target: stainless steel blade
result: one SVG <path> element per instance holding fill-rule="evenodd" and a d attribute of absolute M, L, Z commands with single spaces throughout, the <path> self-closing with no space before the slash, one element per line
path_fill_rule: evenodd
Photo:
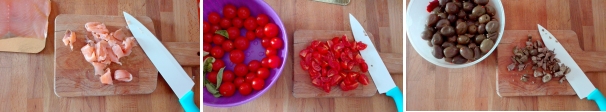
<path fill-rule="evenodd" d="M 592 92 L 596 89 L 595 87 L 590 81 L 579 66 L 573 59 L 570 55 L 560 43 L 549 31 L 540 25 L 538 25 L 538 29 L 542 39 L 546 47 L 551 50 L 554 50 L 555 56 L 562 63 L 569 67 L 571 70 L 571 72 L 565 75 L 566 78 L 572 87 L 579 97 L 581 99 L 585 98 Z"/>
<path fill-rule="evenodd" d="M 168 84 L 178 97 L 178 98 L 182 98 L 186 93 L 192 89 L 194 85 L 195 85 L 193 81 L 184 70 L 181 66 L 172 55 L 156 37 L 141 23 L 135 18 L 129 14 L 125 12 L 123 12 L 127 23 L 130 30 L 145 53 L 150 59 L 153 64 L 158 70 L 162 76 Z"/>
<path fill-rule="evenodd" d="M 353 15 L 349 14 L 351 29 L 352 27 L 352 32 L 356 41 L 360 41 L 368 46 L 365 50 L 361 50 L 360 53 L 362 57 L 366 62 L 368 65 L 368 71 L 370 74 L 380 94 L 381 93 L 385 93 L 396 86 L 384 63 L 383 62 L 376 49 L 372 42 L 366 33 L 366 32 L 362 26 L 355 18 Z"/>

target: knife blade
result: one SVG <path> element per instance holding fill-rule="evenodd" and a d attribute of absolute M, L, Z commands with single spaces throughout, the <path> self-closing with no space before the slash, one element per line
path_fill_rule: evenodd
<path fill-rule="evenodd" d="M 352 27 L 352 32 L 356 41 L 360 41 L 368 46 L 366 49 L 360 51 L 360 54 L 365 61 L 368 65 L 368 70 L 376 86 L 379 93 L 381 94 L 386 93 L 386 95 L 392 97 L 396 103 L 397 109 L 398 107 L 398 112 L 402 112 L 403 103 L 402 105 L 403 97 L 402 93 L 396 85 L 393 80 L 381 58 L 378 52 L 366 32 L 362 26 L 355 17 L 351 14 L 349 14 L 351 29 Z"/>
<path fill-rule="evenodd" d="M 588 98 L 588 100 L 592 100 L 597 103 L 600 110 L 604 111 L 606 108 L 606 100 L 600 91 L 593 85 L 577 63 L 573 59 L 570 55 L 556 38 L 547 30 L 542 26 L 538 23 L 538 29 L 542 40 L 546 47 L 550 49 L 554 50 L 555 57 L 560 60 L 560 62 L 567 66 L 571 69 L 570 73 L 564 75 L 580 99 Z"/>
<path fill-rule="evenodd" d="M 195 85 L 193 81 L 179 64 L 177 61 L 162 43 L 140 22 L 135 18 L 131 15 L 126 12 L 123 12 L 127 25 L 133 35 L 138 43 L 141 47 L 146 55 L 148 56 L 152 63 L 158 70 L 162 76 L 166 81 L 170 87 L 175 93 L 179 99 L 180 102 L 185 111 L 190 112 L 199 112 L 199 108 L 195 104 L 193 101 L 193 91 L 191 91 L 194 85 Z"/>

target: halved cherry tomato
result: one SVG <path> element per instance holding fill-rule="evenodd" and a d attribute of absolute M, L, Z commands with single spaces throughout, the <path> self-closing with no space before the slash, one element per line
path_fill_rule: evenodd
<path fill-rule="evenodd" d="M 322 88 L 325 92 L 330 93 L 331 87 L 330 86 L 332 85 L 325 84 Z"/>
<path fill-rule="evenodd" d="M 353 81 L 357 81 L 357 78 L 360 76 L 359 73 L 355 72 L 350 72 L 350 78 L 349 76 L 350 79 L 349 80 Z"/>
<path fill-rule="evenodd" d="M 332 77 L 338 74 L 338 71 L 334 69 L 330 69 L 329 71 L 328 69 L 327 76 L 328 77 Z"/>
<path fill-rule="evenodd" d="M 345 81 L 344 81 L 339 84 L 339 85 L 342 91 L 348 91 L 351 89 L 349 89 L 347 85 L 346 87 Z"/>
<path fill-rule="evenodd" d="M 352 84 L 348 85 L 345 86 L 348 86 L 349 89 L 352 90 L 357 88 L 359 84 L 359 83 L 354 81 Z"/>
<path fill-rule="evenodd" d="M 210 12 L 208 16 L 208 19 L 211 24 L 218 24 L 220 22 L 221 18 L 219 14 L 215 12 Z"/>
<path fill-rule="evenodd" d="M 239 87 L 238 85 L 238 89 L 241 95 L 242 94 L 244 96 L 246 96 L 248 95 L 252 92 L 252 88 L 251 84 L 247 83 L 245 83 L 241 84 Z"/>
<path fill-rule="evenodd" d="M 234 84 L 230 82 L 222 82 L 219 88 L 219 92 L 222 96 L 226 96 L 227 97 L 231 96 L 235 93 L 236 89 L 235 91 L 236 88 Z"/>
<path fill-rule="evenodd" d="M 363 50 L 368 46 L 360 41 L 359 41 L 355 44 L 357 45 L 356 48 L 358 50 Z"/>
<path fill-rule="evenodd" d="M 264 88 L 265 84 L 264 80 L 260 78 L 254 78 L 251 83 L 252 84 L 252 88 L 255 90 L 260 90 Z"/>
<path fill-rule="evenodd" d="M 311 79 L 315 79 L 320 77 L 321 76 L 319 72 L 317 71 L 311 70 L 310 72 L 309 70 L 310 77 Z"/>
<path fill-rule="evenodd" d="M 312 84 L 317 87 L 322 87 L 323 85 L 323 84 L 320 80 L 319 78 L 316 78 L 312 80 Z"/>
<path fill-rule="evenodd" d="M 314 71 L 321 71 L 322 67 L 316 62 L 314 62 L 316 61 L 312 62 L 312 67 Z"/>
<path fill-rule="evenodd" d="M 331 77 L 332 81 L 331 79 L 331 85 L 336 85 L 343 80 L 343 77 L 340 75 L 335 75 Z"/>
<path fill-rule="evenodd" d="M 360 63 L 360 69 L 363 73 L 368 72 L 368 67 L 367 63 Z"/>
<path fill-rule="evenodd" d="M 239 63 L 241 64 L 236 64 L 234 68 L 234 73 L 238 76 L 243 76 L 247 74 L 248 73 L 249 73 L 248 67 L 246 65 Z"/>
<path fill-rule="evenodd" d="M 300 60 L 300 66 L 301 66 L 303 70 L 309 70 L 309 67 L 304 60 Z"/>
<path fill-rule="evenodd" d="M 366 85 L 370 84 L 369 83 L 369 81 L 367 77 L 365 76 L 367 75 L 361 74 L 358 78 L 358 80 L 361 84 Z"/>
<path fill-rule="evenodd" d="M 309 51 L 309 49 L 304 49 L 300 51 L 299 55 L 301 58 L 305 58 L 307 55 Z"/>
<path fill-rule="evenodd" d="M 223 61 L 219 58 L 217 59 L 216 57 L 215 62 L 212 63 L 212 71 L 218 71 L 222 68 L 226 66 L 225 65 L 224 61 Z"/>

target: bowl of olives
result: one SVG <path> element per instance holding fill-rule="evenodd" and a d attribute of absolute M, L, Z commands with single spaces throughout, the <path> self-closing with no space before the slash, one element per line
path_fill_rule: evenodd
<path fill-rule="evenodd" d="M 487 58 L 496 48 L 501 39 L 505 26 L 505 15 L 501 0 L 410 0 L 406 17 L 406 28 L 409 41 L 412 46 L 418 54 L 426 60 L 438 66 L 449 68 L 459 68 L 468 67 L 476 64 Z"/>

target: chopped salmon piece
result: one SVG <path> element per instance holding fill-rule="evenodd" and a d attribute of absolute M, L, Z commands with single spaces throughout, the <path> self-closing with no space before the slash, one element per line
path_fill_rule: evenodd
<path fill-rule="evenodd" d="M 95 52 L 95 48 L 93 47 L 88 44 L 86 45 L 85 46 L 81 48 L 81 51 L 85 58 L 88 62 L 93 62 L 97 60 L 97 56 Z"/>
<path fill-rule="evenodd" d="M 72 51 L 73 51 L 73 43 L 77 42 L 76 41 L 76 36 L 75 32 L 70 31 L 72 30 L 67 30 L 65 33 L 65 35 L 62 40 L 64 42 L 65 46 L 69 46 Z"/>
<path fill-rule="evenodd" d="M 105 33 L 109 33 L 108 29 L 106 28 L 105 24 L 98 22 L 89 22 L 85 24 L 85 26 L 86 30 L 90 32 Z"/>
<path fill-rule="evenodd" d="M 100 78 L 101 83 L 106 84 L 113 85 L 113 80 L 111 74 L 111 72 L 109 68 L 107 68 L 105 72 Z"/>
<path fill-rule="evenodd" d="M 133 77 L 132 78 L 132 74 L 125 70 L 116 70 L 114 73 L 114 78 L 117 80 L 121 81 L 128 82 L 132 81 Z"/>
<path fill-rule="evenodd" d="M 95 75 L 103 75 L 104 72 L 103 71 L 107 66 L 108 65 L 103 63 L 97 62 L 91 62 L 91 63 L 93 66 L 95 71 Z"/>

